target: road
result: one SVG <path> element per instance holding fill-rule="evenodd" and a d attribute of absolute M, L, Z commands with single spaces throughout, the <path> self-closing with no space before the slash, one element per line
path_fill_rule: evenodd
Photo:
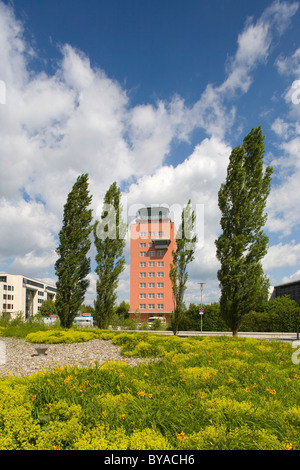
<path fill-rule="evenodd" d="M 239 332 L 237 337 L 241 338 L 243 337 L 256 339 L 260 339 L 292 341 L 297 341 L 297 333 L 279 332 Z M 204 332 L 196 331 L 179 331 L 176 335 L 180 337 L 195 336 L 227 336 L 231 337 L 233 333 L 229 332 L 203 331 Z M 173 331 L 147 330 L 131 330 L 129 331 L 154 333 L 166 335 L 173 335 Z"/>

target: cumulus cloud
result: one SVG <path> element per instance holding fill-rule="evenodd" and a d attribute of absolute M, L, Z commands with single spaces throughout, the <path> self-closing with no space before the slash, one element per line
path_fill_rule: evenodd
<path fill-rule="evenodd" d="M 263 265 L 266 270 L 271 270 L 275 268 L 286 266 L 297 266 L 300 262 L 300 244 L 297 244 L 294 242 L 285 244 L 280 243 L 269 247 L 268 252 L 263 261 Z"/>
<path fill-rule="evenodd" d="M 290 276 L 286 276 L 282 279 L 282 283 L 286 283 L 295 281 L 299 281 L 300 279 L 300 270 L 297 271 L 291 275 Z"/>

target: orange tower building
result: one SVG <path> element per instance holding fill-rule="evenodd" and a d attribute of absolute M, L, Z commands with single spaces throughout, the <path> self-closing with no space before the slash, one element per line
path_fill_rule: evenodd
<path fill-rule="evenodd" d="M 130 318 L 134 318 L 138 312 L 141 322 L 146 321 L 151 317 L 165 317 L 168 324 L 170 321 L 170 315 L 173 310 L 173 294 L 171 281 L 169 277 L 170 265 L 172 262 L 172 252 L 176 247 L 174 222 L 171 221 L 169 209 L 162 207 L 150 207 L 143 208 L 138 211 L 135 223 L 131 224 L 130 285 Z"/>

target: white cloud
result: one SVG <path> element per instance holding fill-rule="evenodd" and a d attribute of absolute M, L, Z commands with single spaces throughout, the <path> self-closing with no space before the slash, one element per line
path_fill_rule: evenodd
<path fill-rule="evenodd" d="M 280 243 L 276 245 L 270 246 L 268 252 L 263 261 L 263 266 L 266 271 L 269 271 L 275 268 L 278 268 L 286 266 L 297 266 L 300 262 L 300 244 L 295 244 L 295 242 L 284 244 Z"/>
<path fill-rule="evenodd" d="M 25 255 L 30 252 L 42 253 L 48 250 L 53 250 L 55 246 L 55 234 L 58 229 L 58 221 L 52 214 L 47 211 L 43 204 L 32 201 L 28 202 L 21 200 L 14 204 L 3 198 L 0 201 L 0 218 L 1 234 L 0 257 L 2 259 Z"/>
<path fill-rule="evenodd" d="M 268 217 L 267 226 L 270 231 L 279 233 L 284 236 L 291 234 L 294 229 L 298 228 L 300 223 L 299 212 L 299 207 L 300 189 L 299 185 L 300 173 L 300 137 L 295 137 L 289 141 L 282 143 L 281 147 L 283 154 L 281 157 L 276 159 L 273 163 L 279 182 L 273 185 L 269 197 L 267 207 Z"/>
<path fill-rule="evenodd" d="M 250 74 L 257 65 L 266 61 L 270 52 L 273 36 L 277 33 L 282 34 L 288 26 L 291 18 L 296 12 L 298 8 L 298 3 L 290 3 L 274 1 L 263 13 L 254 25 L 252 18 L 248 18 L 243 32 L 238 37 L 238 48 L 234 58 L 231 59 L 228 76 L 224 83 L 219 87 L 219 91 L 223 93 L 231 92 L 232 93 L 238 91 L 247 92 L 252 82 L 252 78 Z"/>
<path fill-rule="evenodd" d="M 297 270 L 295 273 L 289 276 L 287 276 L 283 277 L 282 282 L 283 283 L 287 283 L 295 281 L 299 281 L 300 279 L 300 270 Z"/>
<path fill-rule="evenodd" d="M 287 75 L 291 75 L 296 77 L 300 77 L 300 46 L 292 55 L 284 57 L 283 55 L 280 55 L 277 60 L 276 63 L 279 73 Z"/>

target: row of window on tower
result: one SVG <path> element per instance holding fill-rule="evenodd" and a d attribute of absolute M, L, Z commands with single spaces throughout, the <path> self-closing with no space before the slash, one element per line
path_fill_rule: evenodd
<path fill-rule="evenodd" d="M 151 251 L 148 252 L 148 256 L 153 257 L 157 256 L 159 257 L 163 257 L 165 252 L 161 250 L 158 250 L 156 254 L 156 252 L 151 250 Z M 140 251 L 140 257 L 145 257 L 147 256 L 147 252 L 145 251 Z"/>
<path fill-rule="evenodd" d="M 155 305 L 156 304 L 148 304 L 148 309 L 152 310 L 156 308 Z M 146 309 L 146 304 L 143 303 L 139 305 L 139 307 L 141 310 Z M 157 309 L 164 309 L 164 304 L 157 304 Z"/>
<path fill-rule="evenodd" d="M 149 282 L 148 284 L 148 288 L 155 288 L 155 283 L 153 282 Z M 157 288 L 164 288 L 164 283 L 162 282 L 158 282 L 157 284 Z M 140 288 L 146 288 L 146 282 L 141 282 L 139 285 Z"/>
<path fill-rule="evenodd" d="M 149 233 L 148 231 L 149 237 L 153 237 L 156 236 L 156 232 L 154 231 L 150 231 Z M 147 232 L 140 232 L 140 237 L 147 237 Z M 164 231 L 159 231 L 158 234 L 158 236 L 164 236 Z"/>
<path fill-rule="evenodd" d="M 145 278 L 147 277 L 147 273 L 145 272 L 140 272 L 140 278 Z M 150 278 L 154 278 L 155 276 L 155 272 L 148 272 L 148 277 Z M 157 277 L 161 278 L 164 277 L 164 272 L 157 272 Z"/>

